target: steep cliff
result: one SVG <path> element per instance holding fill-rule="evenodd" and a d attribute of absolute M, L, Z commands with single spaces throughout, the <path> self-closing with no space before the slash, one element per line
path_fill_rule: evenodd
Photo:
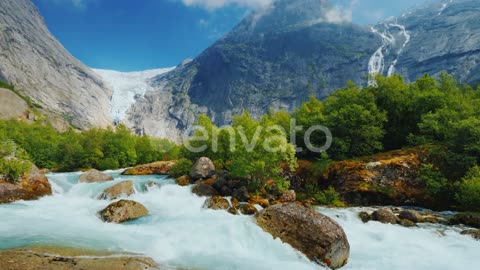
<path fill-rule="evenodd" d="M 36 103 L 63 116 L 76 126 L 83 128 L 87 128 L 91 126 L 105 126 L 113 123 L 109 114 L 109 101 L 111 94 L 111 90 L 107 88 L 98 76 L 68 53 L 62 45 L 51 35 L 37 9 L 30 0 L 1 0 L 0 5 L 0 80 L 10 83 L 22 94 L 29 97 Z"/>

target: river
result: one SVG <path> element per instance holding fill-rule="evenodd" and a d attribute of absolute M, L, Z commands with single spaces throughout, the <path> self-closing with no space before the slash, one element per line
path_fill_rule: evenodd
<path fill-rule="evenodd" d="M 292 270 L 321 269 L 288 245 L 276 240 L 256 226 L 252 217 L 231 215 L 226 212 L 201 209 L 205 199 L 192 194 L 189 187 L 177 186 L 174 181 L 164 176 L 121 176 L 118 171 L 109 171 L 116 178 L 112 182 L 88 184 L 78 183 L 79 173 L 61 173 L 48 175 L 55 194 L 36 201 L 21 201 L 10 204 L 0 205 L 0 250 L 34 244 L 71 246 L 87 248 L 135 252 L 148 255 L 161 264 L 192 269 L 229 270 L 269 270 L 273 269 Z M 459 235 L 461 228 L 432 225 L 422 225 L 416 228 L 407 228 L 373 222 L 364 225 L 357 216 L 361 208 L 332 209 L 318 208 L 317 210 L 335 219 L 345 230 L 351 245 L 351 255 L 348 265 L 341 269 L 369 270 L 440 269 L 480 269 L 480 242 L 468 236 Z M 97 212 L 108 205 L 109 201 L 95 199 L 104 189 L 125 180 L 134 180 L 136 193 L 128 198 L 143 204 L 151 213 L 146 217 L 122 224 L 104 223 L 96 216 Z M 145 188 L 145 183 L 151 181 L 157 183 L 153 187 Z"/>

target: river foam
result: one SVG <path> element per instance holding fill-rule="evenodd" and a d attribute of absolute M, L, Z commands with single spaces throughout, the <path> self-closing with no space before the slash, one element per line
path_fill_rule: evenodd
<path fill-rule="evenodd" d="M 264 270 L 277 269 L 307 270 L 320 269 L 297 251 L 266 233 L 256 226 L 252 217 L 244 216 L 233 216 L 223 211 L 206 210 L 201 207 L 205 199 L 192 194 L 190 188 L 177 186 L 173 180 L 160 176 L 123 177 L 118 175 L 118 171 L 110 171 L 116 181 L 104 183 L 84 184 L 78 183 L 79 173 L 57 174 L 48 175 L 56 194 L 36 201 L 18 202 L 0 206 L 0 249 L 10 248 L 34 244 L 64 245 L 77 247 L 143 253 L 162 264 L 193 269 L 234 270 Z M 478 253 L 480 243 L 458 233 L 459 229 L 434 226 L 427 226 L 413 229 L 373 222 L 364 225 L 357 217 L 358 209 L 343 209 L 337 210 L 318 208 L 319 211 L 332 217 L 344 227 L 351 244 L 351 259 L 345 269 L 476 269 L 480 264 Z M 150 212 L 149 216 L 124 224 L 103 223 L 95 213 L 107 206 L 110 202 L 96 199 L 103 189 L 124 180 L 134 180 L 137 193 L 129 198 L 145 205 Z M 154 181 L 158 185 L 145 190 L 144 183 Z M 445 230 L 442 235 L 437 230 Z"/>

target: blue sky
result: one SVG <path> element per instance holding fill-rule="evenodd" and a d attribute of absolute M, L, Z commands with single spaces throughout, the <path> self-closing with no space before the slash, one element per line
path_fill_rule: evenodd
<path fill-rule="evenodd" d="M 253 9 L 271 0 L 108 0 L 34 0 L 53 35 L 77 58 L 91 67 L 127 71 L 131 71 L 174 66 L 188 58 L 193 58 L 228 31 Z M 374 0 L 332 0 L 335 4 L 341 6 L 347 13 L 351 12 L 353 23 L 371 24 L 388 17 L 400 14 L 403 10 L 426 0 L 401 0 L 396 1 Z"/>

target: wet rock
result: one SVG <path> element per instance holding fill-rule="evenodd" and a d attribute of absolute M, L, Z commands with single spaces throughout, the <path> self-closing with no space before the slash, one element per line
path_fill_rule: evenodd
<path fill-rule="evenodd" d="M 416 223 L 408 219 L 401 219 L 399 222 L 399 224 L 405 227 L 415 227 L 416 225 Z"/>
<path fill-rule="evenodd" d="M 223 197 L 219 196 L 214 196 L 209 198 L 204 202 L 203 207 L 204 208 L 206 208 L 216 210 L 227 210 L 230 208 L 230 204 L 228 200 Z"/>
<path fill-rule="evenodd" d="M 26 247 L 0 251 L 1 270 L 63 270 L 67 269 L 72 270 L 81 270 L 85 269 L 92 270 L 109 270 L 113 269 L 132 270 L 161 270 L 172 269 L 159 266 L 150 258 L 131 253 L 115 253 L 104 251 L 96 251 L 74 248 L 46 246 L 31 246 Z"/>
<path fill-rule="evenodd" d="M 100 199 L 104 199 L 113 200 L 119 198 L 123 196 L 129 196 L 133 194 L 134 194 L 134 192 L 133 181 L 124 181 L 122 182 L 117 184 L 111 187 L 106 189 L 100 194 L 98 198 Z"/>
<path fill-rule="evenodd" d="M 146 192 L 147 192 L 152 189 L 155 188 L 161 187 L 160 186 L 159 184 L 152 181 L 147 181 L 149 182 L 144 183 L 143 187 L 143 191 Z"/>
<path fill-rule="evenodd" d="M 254 205 L 250 204 L 244 204 L 240 205 L 240 213 L 242 213 L 244 215 L 254 215 L 258 213 L 258 211 Z"/>
<path fill-rule="evenodd" d="M 270 206 L 270 203 L 268 199 L 263 198 L 260 196 L 252 196 L 249 201 L 249 203 L 255 205 L 259 205 L 263 208 L 266 208 Z"/>
<path fill-rule="evenodd" d="M 479 229 L 480 227 L 480 213 L 460 213 L 451 218 L 450 220 L 450 224 L 455 225 L 461 224 L 473 227 Z"/>
<path fill-rule="evenodd" d="M 209 158 L 205 157 L 200 157 L 194 164 L 190 171 L 189 175 L 193 180 L 204 179 L 209 178 L 215 175 L 215 167 L 213 163 Z"/>
<path fill-rule="evenodd" d="M 480 230 L 472 229 L 468 230 L 465 230 L 460 233 L 463 235 L 469 235 L 475 239 L 478 240 L 480 240 Z"/>
<path fill-rule="evenodd" d="M 30 172 L 26 176 L 22 176 L 20 182 L 12 183 L 0 180 L 0 203 L 10 203 L 19 200 L 35 200 L 40 198 L 44 196 L 51 195 L 52 191 L 51 186 L 47 178 L 37 167 L 33 165 Z"/>
<path fill-rule="evenodd" d="M 359 216 L 362 221 L 362 222 L 366 223 L 370 221 L 372 218 L 372 216 L 366 212 L 361 212 L 360 211 Z"/>
<path fill-rule="evenodd" d="M 423 222 L 423 216 L 418 212 L 414 210 L 404 210 L 399 213 L 399 218 L 409 220 L 415 223 Z"/>
<path fill-rule="evenodd" d="M 114 180 L 112 176 L 109 175 L 94 169 L 93 169 L 84 173 L 80 176 L 79 181 L 81 183 L 90 183 L 103 182 L 112 181 Z"/>
<path fill-rule="evenodd" d="M 128 169 L 123 172 L 122 175 L 168 175 L 168 174 L 173 166 L 175 165 L 177 161 L 158 161 L 160 162 L 156 162 L 148 164 L 141 165 L 131 168 Z"/>
<path fill-rule="evenodd" d="M 147 215 L 148 211 L 143 205 L 137 202 L 129 200 L 120 200 L 109 205 L 98 213 L 103 221 L 108 222 L 119 223 L 139 218 Z"/>
<path fill-rule="evenodd" d="M 398 217 L 394 214 L 392 210 L 388 208 L 382 208 L 372 213 L 372 220 L 378 221 L 382 223 L 386 223 L 395 224 L 398 222 Z"/>
<path fill-rule="evenodd" d="M 184 175 L 184 176 L 179 177 L 176 179 L 176 183 L 181 186 L 186 186 L 190 185 L 190 177 L 188 175 Z"/>
<path fill-rule="evenodd" d="M 214 186 L 214 185 L 217 181 L 218 180 L 214 177 L 211 177 L 213 178 L 209 178 L 204 180 L 198 180 L 194 183 L 199 184 L 201 184 L 199 183 L 207 185 Z"/>
<path fill-rule="evenodd" d="M 218 196 L 219 194 L 217 190 L 211 186 L 210 185 L 202 184 L 195 184 L 192 189 L 192 193 L 193 193 L 199 196 Z"/>
<path fill-rule="evenodd" d="M 341 227 L 334 221 L 328 217 L 311 209 L 300 206 L 294 203 L 284 203 L 275 205 L 265 209 L 256 215 L 257 224 L 264 230 L 276 238 L 280 238 L 284 242 L 289 244 L 306 255 L 309 259 L 317 263 L 326 264 L 332 268 L 340 268 L 346 264 L 349 256 L 350 247 L 345 233 Z"/>
<path fill-rule="evenodd" d="M 230 207 L 228 210 L 228 214 L 229 213 L 233 215 L 238 215 L 239 213 L 238 209 L 234 207 Z"/>
<path fill-rule="evenodd" d="M 232 197 L 231 200 L 232 207 L 239 209 L 240 205 L 240 203 L 236 198 Z"/>
<path fill-rule="evenodd" d="M 438 218 L 432 216 L 428 216 L 423 218 L 423 222 L 428 223 L 438 224 L 439 222 Z"/>
<path fill-rule="evenodd" d="M 265 184 L 264 188 L 266 193 L 274 199 L 276 199 L 280 198 L 281 195 L 282 197 L 282 193 L 278 187 L 275 180 L 268 180 Z"/>
<path fill-rule="evenodd" d="M 289 190 L 280 197 L 280 202 L 284 203 L 291 202 L 295 202 L 296 200 L 296 194 L 294 190 Z"/>
<path fill-rule="evenodd" d="M 244 186 L 241 187 L 233 191 L 232 196 L 233 197 L 234 197 L 239 200 L 237 201 L 244 202 L 248 202 L 250 198 L 250 195 L 246 187 Z"/>

